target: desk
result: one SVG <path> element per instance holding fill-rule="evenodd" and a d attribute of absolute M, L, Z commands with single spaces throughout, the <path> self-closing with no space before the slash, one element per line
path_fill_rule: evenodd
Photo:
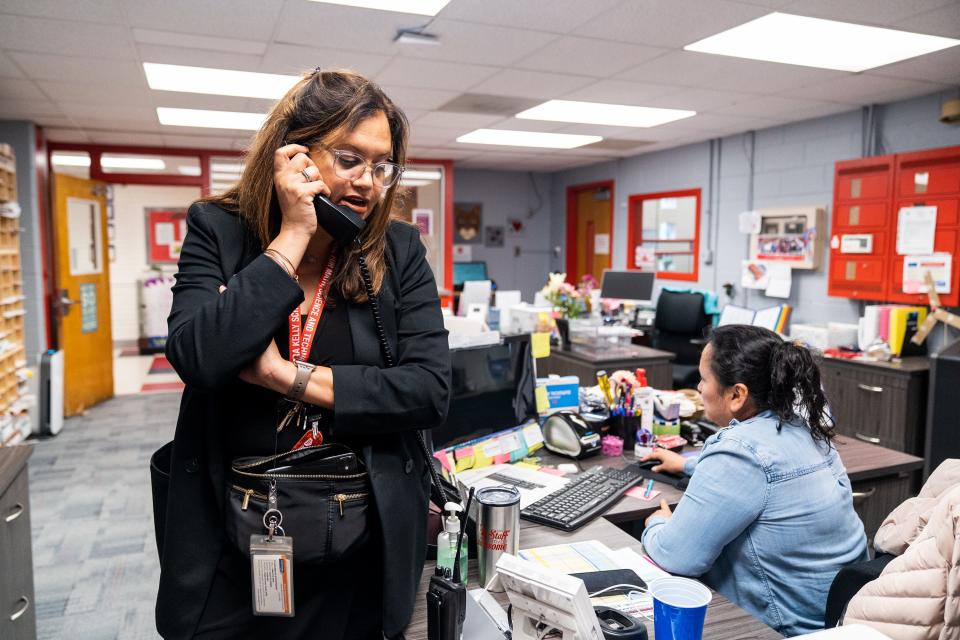
<path fill-rule="evenodd" d="M 582 387 L 595 385 L 595 375 L 597 370 L 606 370 L 609 374 L 621 368 L 632 372 L 637 368 L 646 368 L 649 385 L 658 389 L 673 389 L 672 361 L 676 356 L 672 353 L 635 345 L 618 345 L 607 342 L 599 342 L 593 345 L 572 344 L 569 351 L 552 350 L 548 358 L 538 361 L 538 376 L 545 376 L 551 374 L 579 376 Z"/>
<path fill-rule="evenodd" d="M 641 544 L 601 517 L 574 532 L 568 533 L 521 521 L 520 548 L 536 547 L 595 539 L 614 549 L 629 547 L 641 552 Z M 749 638 L 782 638 L 776 632 L 716 592 L 706 614 L 704 637 L 713 640 Z M 434 567 L 433 561 L 425 564 L 419 587 L 412 620 L 405 633 L 408 640 L 423 640 L 427 638 L 425 593 Z M 472 589 L 478 586 L 476 561 L 470 560 L 468 588 Z M 653 639 L 653 623 L 645 620 L 649 635 Z M 507 601 L 504 594 L 494 594 L 498 601 L 505 605 Z"/>

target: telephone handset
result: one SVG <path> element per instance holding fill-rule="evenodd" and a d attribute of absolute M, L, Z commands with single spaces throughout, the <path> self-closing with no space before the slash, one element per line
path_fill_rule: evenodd
<path fill-rule="evenodd" d="M 366 226 L 366 221 L 360 216 L 352 211 L 336 205 L 326 196 L 319 194 L 314 197 L 314 204 L 318 223 L 340 246 L 348 246 L 353 243 Z"/>

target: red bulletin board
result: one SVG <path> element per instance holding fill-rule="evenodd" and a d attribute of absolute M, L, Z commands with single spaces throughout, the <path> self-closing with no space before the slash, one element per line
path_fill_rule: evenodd
<path fill-rule="evenodd" d="M 186 231 L 186 222 L 187 210 L 183 208 L 146 208 L 147 248 L 148 263 L 155 264 L 170 263 L 174 264 L 178 262 L 183 241 Z"/>

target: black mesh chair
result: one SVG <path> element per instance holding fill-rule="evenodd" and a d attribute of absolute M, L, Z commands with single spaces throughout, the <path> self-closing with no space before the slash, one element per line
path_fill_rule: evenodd
<path fill-rule="evenodd" d="M 825 628 L 832 628 L 838 625 L 844 614 L 848 603 L 859 590 L 869 582 L 878 578 L 888 563 L 897 557 L 890 554 L 881 554 L 870 560 L 864 561 L 845 567 L 838 572 L 831 585 L 828 595 L 825 614 Z"/>
<path fill-rule="evenodd" d="M 696 388 L 700 380 L 698 369 L 701 352 L 706 343 L 707 330 L 712 324 L 712 319 L 704 312 L 704 294 L 697 293 L 662 290 L 657 301 L 652 347 L 674 353 L 676 357 L 673 363 L 674 388 Z"/>

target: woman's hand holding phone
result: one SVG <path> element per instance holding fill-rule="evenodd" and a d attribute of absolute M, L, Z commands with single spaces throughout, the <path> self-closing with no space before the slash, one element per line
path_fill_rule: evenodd
<path fill-rule="evenodd" d="M 316 214 L 313 202 L 314 196 L 321 193 L 329 196 L 331 190 L 322 180 L 319 169 L 309 157 L 309 149 L 303 145 L 289 144 L 280 148 L 275 152 L 274 163 L 274 183 L 282 215 L 281 232 L 288 231 L 304 236 L 308 240 L 313 236 L 317 228 Z"/>

